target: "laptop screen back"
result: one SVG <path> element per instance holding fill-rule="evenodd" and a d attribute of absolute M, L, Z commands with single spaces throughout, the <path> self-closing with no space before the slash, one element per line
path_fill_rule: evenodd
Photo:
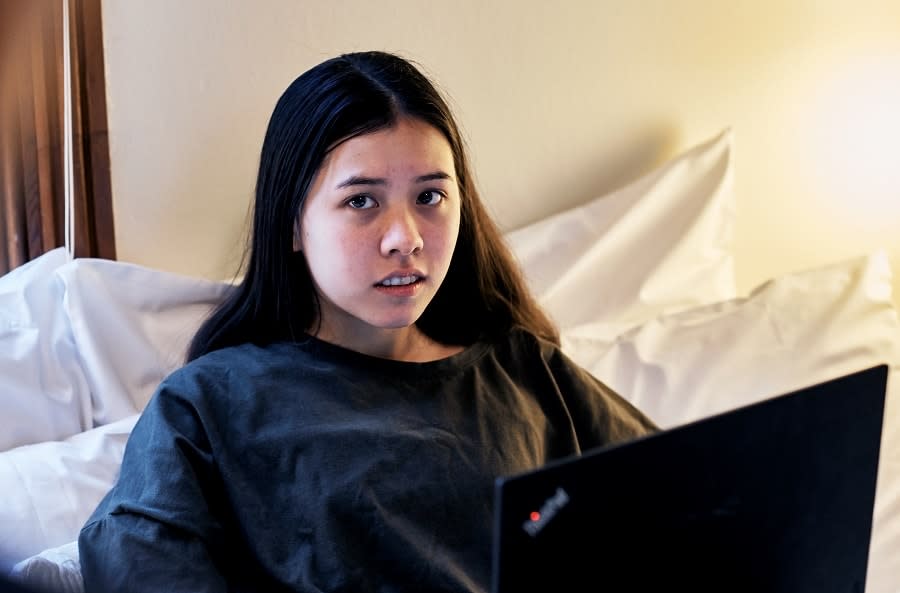
<path fill-rule="evenodd" d="M 777 593 L 819 593 L 864 591 L 887 377 L 887 367 L 882 365 L 619 445 L 593 450 L 526 473 L 496 480 L 492 593 L 532 591 L 737 591 Z"/>

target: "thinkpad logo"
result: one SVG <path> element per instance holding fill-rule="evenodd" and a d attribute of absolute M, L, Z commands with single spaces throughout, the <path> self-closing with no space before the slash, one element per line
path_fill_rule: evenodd
<path fill-rule="evenodd" d="M 556 515 L 569 501 L 569 497 L 565 490 L 559 487 L 554 494 L 543 503 L 539 510 L 532 511 L 527 519 L 522 525 L 523 529 L 532 537 L 535 537 Z"/>

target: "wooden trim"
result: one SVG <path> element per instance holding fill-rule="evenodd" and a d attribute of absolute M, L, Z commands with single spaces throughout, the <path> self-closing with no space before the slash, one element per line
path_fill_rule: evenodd
<path fill-rule="evenodd" d="M 10 101 L 15 98 L 6 94 L 4 104 L 0 110 L 4 115 L 0 129 L 0 178 L 3 182 L 0 197 L 3 201 L 0 217 L 3 232 L 2 251 L 2 260 L 0 260 L 0 271 L 6 271 L 28 260 L 26 246 L 27 229 L 23 210 L 24 201 L 17 198 L 23 194 L 21 186 L 22 177 L 19 173 L 20 155 L 19 125 L 18 118 L 13 116 Z M 12 77 L 4 77 L 3 81 L 10 81 Z"/>
<path fill-rule="evenodd" d="M 82 172 L 82 179 L 75 185 L 82 193 L 80 216 L 84 227 L 76 216 L 78 227 L 88 229 L 87 234 L 88 244 L 80 246 L 82 250 L 94 257 L 115 259 L 116 253 L 108 139 L 101 0 L 73 0 L 73 6 L 77 8 L 71 12 L 71 29 L 73 44 L 73 55 L 77 57 L 72 67 L 74 104 L 78 106 L 75 128 L 75 152 L 80 160 L 76 170 Z M 75 244 L 78 256 L 79 245 Z"/>
<path fill-rule="evenodd" d="M 46 250 L 41 225 L 41 211 L 47 201 L 52 207 L 52 196 L 42 196 L 39 178 L 39 164 L 37 129 L 35 124 L 37 120 L 37 111 L 43 110 L 44 106 L 35 104 L 37 94 L 43 95 L 44 73 L 37 69 L 42 65 L 39 57 L 43 40 L 33 35 L 21 47 L 22 52 L 17 52 L 16 109 L 19 132 L 18 136 L 20 189 L 24 205 L 24 220 L 26 232 L 24 239 L 26 253 L 28 258 L 36 257 Z M 40 26 L 40 13 L 34 13 L 35 21 L 28 24 L 29 28 Z"/>
<path fill-rule="evenodd" d="M 62 240 L 61 225 L 57 222 L 55 214 L 61 180 L 55 170 L 61 166 L 61 143 L 58 137 L 63 121 L 51 122 L 51 116 L 56 116 L 56 111 L 48 111 L 47 106 L 54 105 L 58 97 L 57 89 L 62 83 L 62 79 L 55 80 L 56 68 L 52 68 L 59 46 L 53 42 L 57 35 L 61 36 L 61 25 L 52 10 L 42 14 L 41 30 L 52 31 L 51 35 L 31 36 L 31 65 L 32 125 L 34 144 L 34 169 L 36 186 L 35 190 L 40 202 L 29 205 L 29 226 L 36 230 L 29 234 L 30 254 L 34 256 L 54 247 Z"/>

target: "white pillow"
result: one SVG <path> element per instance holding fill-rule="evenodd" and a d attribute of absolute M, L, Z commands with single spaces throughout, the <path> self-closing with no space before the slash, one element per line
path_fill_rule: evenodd
<path fill-rule="evenodd" d="M 77 541 L 73 541 L 57 547 L 51 548 L 24 560 L 14 566 L 9 577 L 11 581 L 29 587 L 29 591 L 42 591 L 56 593 L 84 593 L 84 586 L 80 563 Z"/>
<path fill-rule="evenodd" d="M 57 272 L 65 288 L 64 308 L 68 318 L 79 361 L 90 391 L 94 426 L 116 421 L 142 410 L 159 383 L 172 371 L 183 363 L 188 343 L 205 316 L 223 297 L 228 284 L 166 272 L 128 263 L 89 258 L 76 260 L 60 268 Z"/>
<path fill-rule="evenodd" d="M 114 261 L 95 259 L 77 259 L 69 261 L 64 248 L 57 248 L 0 277 L 0 401 L 3 414 L 3 429 L 0 433 L 0 451 L 27 444 L 62 439 L 99 425 L 112 422 L 141 411 L 158 383 L 182 362 L 188 341 L 208 311 L 221 300 L 228 285 Z"/>
<path fill-rule="evenodd" d="M 55 272 L 67 264 L 68 258 L 64 247 L 46 253 L 0 277 L 0 408 L 3 418 L 0 434 L 0 451 L 29 443 L 61 439 L 91 427 L 90 399 L 67 319 L 61 305 L 65 288 Z"/>
<path fill-rule="evenodd" d="M 0 492 L 4 492 L 0 513 L 0 566 L 71 541 L 115 478 L 130 428 L 161 380 L 183 362 L 187 343 L 209 310 L 220 301 L 229 285 L 155 270 L 132 264 L 96 259 L 67 260 L 64 250 L 55 250 L 3 277 L 0 291 L 7 327 L 15 330 L 0 335 L 0 346 L 13 355 L 8 359 L 0 357 L 0 387 L 12 386 L 0 392 L 0 407 L 10 434 L 21 435 L 17 440 L 5 439 L 16 446 L 0 453 Z"/>
<path fill-rule="evenodd" d="M 603 324 L 587 324 L 567 331 L 562 335 L 563 349 L 573 358 L 636 405 L 663 427 L 674 426 L 882 363 L 888 363 L 890 368 L 871 544 L 867 593 L 897 593 L 900 573 L 900 323 L 892 301 L 891 268 L 883 251 L 864 257 L 780 277 L 763 284 L 749 296 L 655 318 L 619 336 L 611 336 Z"/>
<path fill-rule="evenodd" d="M 624 188 L 505 235 L 537 297 L 562 330 L 590 322 L 606 322 L 618 332 L 661 313 L 737 297 L 733 250 L 734 204 L 731 130 L 727 128 L 715 137 L 687 151 Z"/>
<path fill-rule="evenodd" d="M 0 453 L 0 490 L 3 494 L 0 516 L 0 568 L 5 573 L 17 562 L 48 549 L 73 541 L 86 520 L 116 479 L 127 439 L 139 415 L 135 414 L 122 420 L 80 433 L 63 441 L 47 442 L 22 446 Z"/>

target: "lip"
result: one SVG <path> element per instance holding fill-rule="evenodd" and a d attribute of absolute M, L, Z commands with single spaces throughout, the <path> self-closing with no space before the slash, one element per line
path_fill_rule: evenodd
<path fill-rule="evenodd" d="M 424 285 L 427 277 L 418 270 L 403 270 L 393 272 L 374 285 L 374 287 L 379 293 L 395 297 L 406 298 L 413 297 L 419 293 Z M 394 278 L 404 278 L 405 277 L 414 276 L 417 280 L 409 284 L 389 285 L 382 284 L 385 281 Z"/>
<path fill-rule="evenodd" d="M 375 283 L 374 286 L 380 288 L 394 288 L 406 286 L 413 286 L 418 284 L 427 279 L 426 275 L 416 269 L 405 269 L 403 270 L 397 270 L 392 272 Z M 391 286 L 384 285 L 384 282 L 392 279 L 409 277 L 412 276 L 416 277 L 417 281 L 412 284 Z"/>

